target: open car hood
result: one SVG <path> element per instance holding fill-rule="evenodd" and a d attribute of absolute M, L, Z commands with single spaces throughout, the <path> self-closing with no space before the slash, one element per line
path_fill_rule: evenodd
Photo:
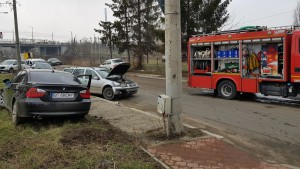
<path fill-rule="evenodd" d="M 107 77 L 114 75 L 123 75 L 127 72 L 130 67 L 130 64 L 128 63 L 122 63 L 118 65 L 113 68 L 109 73 Z"/>

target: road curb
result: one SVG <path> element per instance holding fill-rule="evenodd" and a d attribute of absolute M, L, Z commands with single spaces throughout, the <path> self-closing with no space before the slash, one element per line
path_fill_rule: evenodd
<path fill-rule="evenodd" d="M 133 111 L 138 112 L 143 114 L 157 119 L 161 119 L 161 117 L 157 115 L 144 111 L 134 108 L 128 107 L 125 106 L 120 104 L 119 102 L 115 101 L 110 101 L 102 98 L 96 97 L 99 99 L 107 102 L 110 103 L 117 105 L 119 105 L 123 107 L 127 108 Z M 224 139 L 224 137 L 220 135 L 212 133 L 208 131 L 200 129 L 203 133 L 205 133 L 210 136 L 213 137 L 217 138 L 218 139 Z M 183 126 L 184 126 L 188 128 L 194 129 L 198 127 L 195 127 L 191 125 L 184 123 L 183 122 Z"/>
<path fill-rule="evenodd" d="M 157 158 L 154 156 L 156 155 L 154 155 L 148 151 L 148 150 L 141 146 L 139 146 L 139 148 L 149 155 L 151 157 L 156 161 L 162 165 L 165 169 L 171 169 L 171 168 L 167 166 L 167 165 Z"/>

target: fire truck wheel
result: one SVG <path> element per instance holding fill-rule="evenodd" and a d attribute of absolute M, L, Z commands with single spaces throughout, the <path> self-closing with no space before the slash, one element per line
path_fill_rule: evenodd
<path fill-rule="evenodd" d="M 236 87 L 234 83 L 232 81 L 226 80 L 224 81 L 222 81 L 218 86 L 218 93 L 219 97 L 223 98 L 224 99 L 234 99 L 237 95 Z"/>

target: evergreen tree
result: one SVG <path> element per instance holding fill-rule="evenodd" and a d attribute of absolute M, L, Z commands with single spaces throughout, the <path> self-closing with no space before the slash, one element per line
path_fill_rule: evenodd
<path fill-rule="evenodd" d="M 130 36 L 131 28 L 131 20 L 132 8 L 133 8 L 131 0 L 112 0 L 112 4 L 106 4 L 113 12 L 113 16 L 117 19 L 114 23 L 114 27 L 116 30 L 116 36 L 114 36 L 114 40 L 117 47 L 120 53 L 127 51 L 128 62 L 130 63 L 131 58 L 130 54 L 131 48 L 132 45 Z"/>
<path fill-rule="evenodd" d="M 109 46 L 110 52 L 110 58 L 112 58 L 112 52 L 113 44 L 113 40 L 114 40 L 116 39 L 112 37 L 114 37 L 113 32 L 114 26 L 113 28 L 113 23 L 109 22 L 106 22 L 102 21 L 99 23 L 100 29 L 94 29 L 96 33 L 97 32 L 103 35 L 101 38 L 102 45 L 103 44 L 105 44 Z"/>
<path fill-rule="evenodd" d="M 188 41 L 188 39 L 191 35 L 199 33 L 211 33 L 212 31 L 216 31 L 221 27 L 227 22 L 229 18 L 229 14 L 227 12 L 227 8 L 231 1 L 232 0 L 181 0 L 181 24 L 182 32 L 186 35 L 185 38 L 185 42 L 183 43 L 184 47 Z"/>
<path fill-rule="evenodd" d="M 134 53 L 138 61 L 135 68 L 140 69 L 143 67 L 143 57 L 145 53 L 147 57 L 147 63 L 148 61 L 148 55 L 157 49 L 158 36 L 157 35 L 159 27 L 161 13 L 160 13 L 158 4 L 153 0 L 132 0 L 134 8 L 133 9 L 133 13 L 132 17 L 133 21 L 132 29 L 133 33 L 132 36 L 132 40 L 136 42 L 133 47 L 134 47 Z"/>
<path fill-rule="evenodd" d="M 113 16 L 117 19 L 113 24 L 109 24 L 110 29 L 107 29 L 108 25 L 104 22 L 100 22 L 99 24 L 101 28 L 100 30 L 95 29 L 96 32 L 103 34 L 102 40 L 105 41 L 114 43 L 118 49 L 119 53 L 127 51 L 128 59 L 129 63 L 131 59 L 131 52 L 133 52 L 135 58 L 137 58 L 137 62 L 134 66 L 138 69 L 141 69 L 143 66 L 143 57 L 145 53 L 148 61 L 148 55 L 157 49 L 157 42 L 162 39 L 162 32 L 160 28 L 161 18 L 161 14 L 159 10 L 159 7 L 155 0 L 112 0 L 112 4 L 106 4 L 113 12 Z M 115 33 L 109 33 L 109 30 L 113 30 Z"/>
<path fill-rule="evenodd" d="M 295 6 L 294 17 L 294 26 L 299 26 L 300 24 L 300 1 L 298 1 L 297 4 L 296 8 Z"/>

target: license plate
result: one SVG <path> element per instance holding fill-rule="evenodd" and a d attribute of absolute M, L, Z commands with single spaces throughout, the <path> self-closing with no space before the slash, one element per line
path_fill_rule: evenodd
<path fill-rule="evenodd" d="M 70 98 L 74 98 L 74 93 L 52 93 L 52 98 L 64 98 L 62 99 Z"/>

